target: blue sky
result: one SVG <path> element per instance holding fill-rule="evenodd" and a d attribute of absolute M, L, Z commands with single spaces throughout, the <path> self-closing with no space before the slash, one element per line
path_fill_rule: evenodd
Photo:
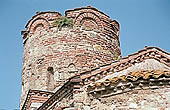
<path fill-rule="evenodd" d="M 0 67 L 1 71 L 0 82 L 0 109 L 10 110 L 19 109 L 20 88 L 21 80 L 22 50 L 23 46 L 20 32 L 24 27 L 27 21 L 38 11 L 57 11 L 63 14 L 65 10 L 85 6 L 92 6 L 97 8 L 105 13 L 110 16 L 111 19 L 116 19 L 120 24 L 120 38 L 122 57 L 135 52 L 141 49 L 145 46 L 155 46 L 159 47 L 168 52 L 170 52 L 170 0 L 0 0 Z"/>

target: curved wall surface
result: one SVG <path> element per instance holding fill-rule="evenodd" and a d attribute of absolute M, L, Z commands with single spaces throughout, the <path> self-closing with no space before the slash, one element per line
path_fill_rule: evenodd
<path fill-rule="evenodd" d="M 58 27 L 54 27 L 53 23 L 56 18 L 61 17 L 61 14 L 57 12 L 39 12 L 29 20 L 26 26 L 26 30 L 22 31 L 23 41 L 24 46 L 23 51 L 22 81 L 20 106 L 22 106 L 23 102 L 26 97 L 27 92 L 31 89 L 43 90 L 54 91 L 55 88 L 61 85 L 71 76 L 84 71 L 106 64 L 110 63 L 117 59 L 121 55 L 120 48 L 119 37 L 118 39 L 119 33 L 119 26 L 118 22 L 114 20 L 110 20 L 108 16 L 94 8 L 90 7 L 85 7 L 66 11 L 65 16 L 73 21 L 73 27 L 62 27 L 60 30 Z"/>

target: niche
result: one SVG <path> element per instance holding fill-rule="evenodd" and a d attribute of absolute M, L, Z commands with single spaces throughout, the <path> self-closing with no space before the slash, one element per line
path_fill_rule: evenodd
<path fill-rule="evenodd" d="M 90 31 L 99 27 L 97 25 L 96 23 L 93 19 L 89 18 L 83 18 L 81 22 L 81 24 L 85 30 Z"/>
<path fill-rule="evenodd" d="M 53 67 L 49 67 L 47 68 L 48 74 L 47 73 L 48 85 L 48 90 L 50 90 L 50 91 L 54 89 L 54 81 L 55 83 L 54 78 L 54 71 Z"/>

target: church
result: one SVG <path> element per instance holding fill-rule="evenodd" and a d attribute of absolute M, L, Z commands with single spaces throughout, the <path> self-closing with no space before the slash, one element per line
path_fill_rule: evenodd
<path fill-rule="evenodd" d="M 65 15 L 63 16 L 58 12 L 46 11 L 48 12 L 37 12 L 27 23 L 24 30 L 21 31 L 23 42 L 23 52 L 21 80 L 20 110 L 130 110 L 170 110 L 170 53 L 163 50 L 157 47 L 145 47 L 142 49 L 125 57 L 121 56 L 119 36 L 120 27 L 118 22 L 109 18 L 109 16 L 95 8 L 88 6 L 86 7 L 77 8 L 65 11 Z"/>

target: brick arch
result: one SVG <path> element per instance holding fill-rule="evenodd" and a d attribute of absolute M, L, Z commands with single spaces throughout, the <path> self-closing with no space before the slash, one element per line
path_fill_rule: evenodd
<path fill-rule="evenodd" d="M 48 30 L 50 23 L 48 22 L 49 21 L 44 18 L 37 18 L 33 20 L 30 25 L 28 30 L 29 30 L 30 33 L 34 33 L 36 29 L 40 26 L 42 26 L 42 28 L 44 28 Z"/>
<path fill-rule="evenodd" d="M 84 13 L 80 13 L 76 18 L 75 17 L 74 24 L 78 25 L 82 25 L 82 24 L 84 20 L 88 20 L 91 21 L 89 20 L 94 21 L 92 22 L 97 24 L 93 24 L 98 26 L 95 28 L 102 29 L 103 25 L 102 26 L 102 22 L 99 16 L 92 12 L 82 12 Z"/>

